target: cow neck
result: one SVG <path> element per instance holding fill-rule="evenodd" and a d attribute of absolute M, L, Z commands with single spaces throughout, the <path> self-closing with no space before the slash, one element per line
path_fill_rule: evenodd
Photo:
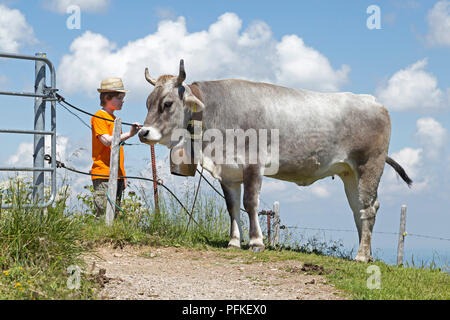
<path fill-rule="evenodd" d="M 197 112 L 190 112 L 190 118 L 188 123 L 195 125 L 198 121 L 201 123 L 200 126 L 203 127 L 202 119 L 203 117 L 203 113 L 204 112 L 201 111 Z M 193 95 L 203 103 L 204 103 L 199 87 L 194 83 L 195 84 L 188 85 Z M 188 130 L 191 131 L 189 129 L 193 129 L 193 125 L 191 128 L 188 125 Z"/>

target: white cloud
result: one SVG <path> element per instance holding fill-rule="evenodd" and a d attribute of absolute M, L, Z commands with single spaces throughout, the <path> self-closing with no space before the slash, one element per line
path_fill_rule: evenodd
<path fill-rule="evenodd" d="M 429 44 L 434 45 L 450 46 L 450 1 L 444 0 L 436 3 L 434 7 L 428 12 L 427 16 L 427 20 L 429 28 L 429 32 L 426 37 Z"/>
<path fill-rule="evenodd" d="M 325 188 L 321 186 L 312 186 L 311 188 L 311 192 L 315 195 L 320 198 L 326 198 L 330 196 L 330 192 Z"/>
<path fill-rule="evenodd" d="M 45 8 L 58 13 L 62 14 L 66 14 L 67 8 L 72 5 L 79 6 L 82 11 L 91 12 L 101 12 L 107 8 L 109 4 L 110 0 L 45 0 L 43 4 Z"/>
<path fill-rule="evenodd" d="M 77 147 L 78 143 L 64 136 L 58 135 L 57 134 L 56 159 L 65 163 L 66 166 L 85 172 L 87 172 L 91 169 L 92 161 L 90 151 L 85 148 L 81 148 Z M 91 184 L 91 178 L 90 176 L 78 174 L 64 169 L 57 169 L 57 187 L 67 184 L 70 186 L 71 194 L 69 198 L 69 203 L 77 203 L 76 198 L 77 195 L 83 192 L 83 186 Z M 33 143 L 29 142 L 24 142 L 19 144 L 15 154 L 9 157 L 6 162 L 6 166 L 25 167 L 33 167 Z M 45 136 L 45 154 L 51 154 L 51 145 L 50 136 Z M 31 177 L 33 173 L 28 173 L 24 176 Z M 46 188 L 49 184 L 49 180 L 45 180 Z M 45 162 L 44 166 L 49 168 L 49 164 Z"/>
<path fill-rule="evenodd" d="M 156 15 L 161 19 L 176 19 L 176 14 L 172 8 L 157 8 L 156 11 Z"/>
<path fill-rule="evenodd" d="M 7 163 L 9 166 L 26 167 L 33 167 L 33 143 L 29 142 L 24 142 L 19 144 L 16 153 L 8 158 Z M 57 160 L 66 161 L 66 157 L 69 138 L 62 136 L 57 134 L 56 147 L 57 153 L 56 151 Z M 46 135 L 45 138 L 45 154 L 51 154 L 51 140 L 50 136 Z"/>
<path fill-rule="evenodd" d="M 262 184 L 261 193 L 265 194 L 274 193 L 280 192 L 286 190 L 288 186 L 286 182 L 281 181 L 277 180 L 264 180 Z"/>
<path fill-rule="evenodd" d="M 327 58 L 315 49 L 306 46 L 301 38 L 295 35 L 283 36 L 281 43 L 278 43 L 276 47 L 279 60 L 279 69 L 277 73 L 277 82 L 283 83 L 295 87 L 308 87 L 317 89 L 323 91 L 337 91 L 339 87 L 347 81 L 347 77 L 350 70 L 349 66 L 343 65 L 340 70 L 333 70 Z"/>
<path fill-rule="evenodd" d="M 347 79 L 349 67 L 345 65 L 335 71 L 326 57 L 316 50 L 305 45 L 304 40 L 295 35 L 286 36 L 280 41 L 274 39 L 270 27 L 262 21 L 253 22 L 247 29 L 242 30 L 242 20 L 235 13 L 225 13 L 206 30 L 192 33 L 188 33 L 184 17 L 179 17 L 176 21 L 164 20 L 159 23 L 156 32 L 130 42 L 121 48 L 102 35 L 88 31 L 73 41 L 70 47 L 70 54 L 63 56 L 58 72 L 59 78 L 63 91 L 87 93 L 94 97 L 101 80 L 106 77 L 120 76 L 124 79 L 125 86 L 132 90 L 130 96 L 147 95 L 151 88 L 144 78 L 144 70 L 147 65 L 154 79 L 163 74 L 178 74 L 179 59 L 184 58 L 188 80 L 213 80 L 223 78 L 245 78 L 250 80 L 265 81 L 287 86 L 328 91 L 336 91 Z"/>
<path fill-rule="evenodd" d="M 25 17 L 19 10 L 15 9 L 10 9 L 4 5 L 0 4 L 0 51 L 3 51 L 13 53 L 17 53 L 22 46 L 26 44 L 33 44 L 37 42 L 37 39 L 35 38 L 33 29 L 27 22 Z"/>
<path fill-rule="evenodd" d="M 417 128 L 416 136 L 419 142 L 422 146 L 424 150 L 424 155 L 428 158 L 433 160 L 437 160 L 445 144 L 447 136 L 447 132 L 445 128 L 437 121 L 432 118 L 429 117 L 425 118 L 418 119 L 416 124 Z"/>
<path fill-rule="evenodd" d="M 380 100 L 389 110 L 400 111 L 405 111 L 413 109 L 418 110 L 427 110 L 443 108 L 449 104 L 449 100 L 441 89 L 439 89 L 436 77 L 424 70 L 428 63 L 427 59 L 423 59 L 406 68 L 395 73 L 388 81 L 386 85 L 377 88 L 377 95 Z"/>
<path fill-rule="evenodd" d="M 19 144 L 18 148 L 16 153 L 8 158 L 7 163 L 8 165 L 22 167 L 20 166 L 25 166 L 27 167 L 32 166 L 33 144 L 31 143 L 25 142 Z"/>

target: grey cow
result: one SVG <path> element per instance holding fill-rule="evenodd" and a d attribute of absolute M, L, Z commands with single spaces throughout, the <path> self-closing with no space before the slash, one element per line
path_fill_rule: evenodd
<path fill-rule="evenodd" d="M 346 92 L 340 93 L 322 93 L 236 79 L 195 82 L 190 85 L 183 84 L 186 77 L 183 60 L 181 60 L 179 76 L 163 75 L 156 80 L 150 77 L 147 68 L 144 73 L 147 81 L 155 87 L 147 99 L 148 114 L 139 135 L 141 142 L 149 144 L 161 143 L 171 148 L 177 143 L 170 140 L 175 129 L 186 128 L 186 119 L 195 105 L 203 113 L 203 129 L 214 129 L 224 132 L 228 129 L 279 129 L 279 148 L 276 160 L 269 151 L 257 159 L 257 163 L 247 163 L 236 165 L 224 163 L 214 163 L 214 159 L 203 154 L 199 158 L 199 163 L 221 182 L 231 220 L 229 247 L 240 247 L 242 236 L 240 224 L 240 208 L 241 184 L 244 184 L 243 205 L 249 215 L 250 231 L 250 247 L 264 249 L 263 238 L 258 219 L 259 194 L 265 169 L 270 162 L 278 161 L 278 171 L 268 177 L 293 182 L 301 186 L 307 186 L 322 178 L 338 175 L 343 181 L 347 198 L 353 213 L 359 236 L 359 247 L 355 260 L 366 262 L 371 261 L 371 238 L 379 203 L 377 196 L 378 185 L 386 163 L 392 166 L 409 186 L 412 182 L 401 166 L 388 156 L 391 126 L 388 112 L 373 96 Z M 209 142 L 203 141 L 201 150 L 205 150 Z"/>

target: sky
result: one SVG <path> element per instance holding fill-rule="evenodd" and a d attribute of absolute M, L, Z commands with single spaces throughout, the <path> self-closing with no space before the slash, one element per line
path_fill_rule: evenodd
<path fill-rule="evenodd" d="M 4 0 L 0 2 L 0 51 L 28 55 L 44 51 L 56 67 L 56 80 L 59 93 L 73 104 L 93 113 L 99 109 L 98 89 L 102 78 L 120 76 L 129 91 L 122 111 L 116 113 L 123 121 L 143 123 L 146 115 L 145 101 L 152 88 L 144 79 L 144 68 L 148 67 L 152 76 L 177 73 L 180 59 L 184 59 L 188 84 L 195 81 L 240 78 L 291 87 L 327 92 L 347 91 L 374 95 L 388 109 L 392 124 L 389 155 L 402 165 L 415 184 L 409 189 L 389 166 L 385 167 L 378 192 L 381 205 L 377 215 L 372 246 L 375 255 L 393 262 L 397 245 L 397 236 L 377 232 L 398 232 L 401 205 L 407 205 L 407 229 L 409 233 L 450 239 L 450 150 L 449 146 L 450 108 L 450 1 L 383 0 L 319 1 L 194 1 L 42 0 L 38 1 Z M 290 226 L 313 228 L 352 230 L 356 232 L 332 232 L 303 230 L 303 236 L 317 235 L 323 238 L 342 241 L 347 248 L 358 249 L 356 227 L 340 179 L 325 178 L 308 187 L 299 187 L 294 184 L 265 178 L 262 187 L 260 209 L 270 209 L 274 201 L 280 201 L 281 223 Z M 58 159 L 80 170 L 88 171 L 92 165 L 90 130 L 71 114 L 57 106 Z M 0 129 L 33 129 L 33 98 L 0 96 Z M 0 59 L 0 91 L 34 91 L 34 62 Z M 32 137 L 0 134 L 0 166 L 32 166 Z M 450 242 L 410 236 L 406 238 L 407 257 L 428 259 L 435 253 L 445 261 L 450 257 Z M 125 166 L 127 174 L 151 176 L 149 146 L 133 145 L 125 149 Z M 158 175 L 175 188 L 195 183 L 197 178 L 181 178 L 170 176 L 167 148 L 156 145 Z M 75 194 L 91 181 L 87 178 L 66 173 Z M 137 136 L 126 142 L 139 144 Z M 79 115 L 85 122 L 90 123 L 89 116 Z"/>

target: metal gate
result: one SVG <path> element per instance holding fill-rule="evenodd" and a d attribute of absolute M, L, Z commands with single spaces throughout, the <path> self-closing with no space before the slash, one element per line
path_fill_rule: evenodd
<path fill-rule="evenodd" d="M 8 92 L 0 91 L 0 95 L 5 95 L 31 97 L 35 97 L 34 106 L 34 130 L 20 130 L 0 129 L 0 133 L 29 134 L 34 134 L 34 140 L 33 167 L 0 167 L 0 171 L 33 171 L 33 203 L 25 206 L 44 208 L 52 204 L 55 198 L 56 192 L 56 98 L 54 94 L 57 91 L 56 86 L 56 75 L 54 67 L 51 61 L 47 59 L 45 53 L 37 53 L 33 56 L 10 54 L 0 52 L 0 58 L 31 60 L 35 60 L 35 93 L 19 92 Z M 44 167 L 45 135 L 51 135 L 51 163 L 50 167 Z M 51 172 L 51 192 L 49 200 L 45 202 L 44 195 L 44 172 Z M 51 102 L 51 131 L 45 131 L 45 109 L 47 102 Z M 49 67 L 51 79 L 51 87 L 46 87 L 46 69 L 45 64 Z M 6 209 L 12 206 L 0 203 L 2 209 Z"/>

